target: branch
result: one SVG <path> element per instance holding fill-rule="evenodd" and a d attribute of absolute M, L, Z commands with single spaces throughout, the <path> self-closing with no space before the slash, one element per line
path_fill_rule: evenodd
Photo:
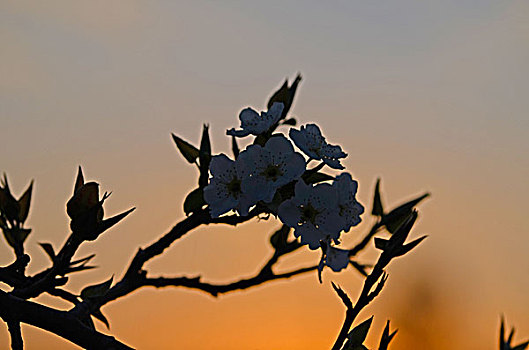
<path fill-rule="evenodd" d="M 76 305 L 80 302 L 77 296 L 65 290 L 57 288 L 55 288 L 47 291 L 48 294 L 58 297 L 62 299 L 70 302 Z"/>
<path fill-rule="evenodd" d="M 171 286 L 178 287 L 184 287 L 203 291 L 215 297 L 222 294 L 238 290 L 242 290 L 262 284 L 269 281 L 280 279 L 284 279 L 308 272 L 316 270 L 319 266 L 311 266 L 280 274 L 266 274 L 260 273 L 253 277 L 246 279 L 242 279 L 238 281 L 227 284 L 213 284 L 202 282 L 200 281 L 200 277 L 191 278 L 185 277 L 167 278 L 163 277 L 153 278 L 145 278 L 141 286 L 152 286 L 158 288 Z"/>
<path fill-rule="evenodd" d="M 392 260 L 409 252 L 423 240 L 425 236 L 407 244 L 404 243 L 417 218 L 417 212 L 413 211 L 405 220 L 393 234 L 390 239 L 386 240 L 379 239 L 379 245 L 375 244 L 377 248 L 381 249 L 382 251 L 372 271 L 366 278 L 361 292 L 355 305 L 350 302 L 349 303 L 343 302 L 347 305 L 346 317 L 332 350 L 340 350 L 344 344 L 351 326 L 361 310 L 371 303 L 375 297 L 379 295 L 387 280 L 388 276 L 384 269 Z M 345 293 L 333 286 L 343 301 Z M 378 223 L 374 227 L 380 224 Z"/>
<path fill-rule="evenodd" d="M 131 350 L 132 348 L 118 341 L 113 337 L 102 334 L 90 328 L 68 312 L 56 310 L 39 304 L 16 297 L 2 291 L 0 291 L 0 317 L 7 322 L 15 321 L 29 324 L 51 332 L 84 348 L 89 349 L 126 350 Z"/>
<path fill-rule="evenodd" d="M 11 337 L 11 349 L 14 350 L 23 350 L 23 340 L 21 332 L 20 323 L 21 322 L 15 321 L 8 321 L 7 323 L 9 332 Z"/>
<path fill-rule="evenodd" d="M 366 278 L 360 295 L 354 307 L 350 300 L 348 303 L 344 302 L 347 306 L 346 317 L 339 334 L 331 350 L 338 350 L 342 349 L 343 344 L 354 321 L 362 309 L 364 308 L 379 294 L 387 279 L 387 275 L 382 269 L 390 262 L 385 254 L 381 254 L 375 266 L 370 274 Z M 375 283 L 380 280 L 380 281 L 373 292 L 371 292 Z M 339 293 L 340 297 L 344 300 L 344 296 Z M 337 287 L 333 286 L 338 293 Z"/>
<path fill-rule="evenodd" d="M 58 276 L 64 275 L 74 255 L 83 241 L 79 236 L 72 233 L 67 240 L 62 248 L 59 252 L 54 260 L 53 266 L 31 277 L 27 278 L 27 282 L 21 287 L 13 289 L 12 295 L 25 299 L 34 298 L 47 291 L 67 282 L 67 277 L 59 278 L 55 278 Z"/>
<path fill-rule="evenodd" d="M 217 218 L 211 218 L 208 209 L 205 209 L 194 213 L 174 226 L 172 229 L 157 241 L 144 249 L 140 248 L 132 260 L 124 278 L 132 275 L 136 275 L 142 268 L 144 264 L 155 256 L 159 255 L 175 241 L 183 236 L 190 231 L 203 224 L 207 225 L 211 223 L 220 223 L 232 225 L 236 225 L 248 221 L 253 218 L 264 212 L 264 209 L 256 206 L 248 215 L 243 217 L 234 215 Z"/>
<path fill-rule="evenodd" d="M 257 205 L 248 215 L 243 217 L 235 215 L 230 215 L 218 218 L 211 218 L 208 208 L 196 212 L 178 223 L 167 233 L 158 240 L 144 249 L 140 248 L 132 260 L 123 278 L 111 288 L 101 297 L 85 300 L 77 305 L 68 312 L 81 317 L 92 313 L 100 309 L 100 307 L 111 301 L 126 295 L 143 286 L 142 282 L 146 279 L 146 271 L 143 270 L 143 265 L 151 259 L 161 254 L 175 241 L 179 239 L 189 232 L 203 224 L 207 225 L 211 223 L 235 225 L 248 221 L 264 212 L 265 209 Z"/>

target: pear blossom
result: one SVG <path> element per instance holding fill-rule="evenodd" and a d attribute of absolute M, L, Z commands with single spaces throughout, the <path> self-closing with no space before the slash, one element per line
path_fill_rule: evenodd
<path fill-rule="evenodd" d="M 299 148 L 308 156 L 312 159 L 321 160 L 330 167 L 336 169 L 344 169 L 340 162 L 339 158 L 344 158 L 348 155 L 344 152 L 343 152 L 340 146 L 328 144 L 322 135 L 319 127 L 315 124 L 308 124 L 305 126 L 301 126 L 300 131 L 293 128 L 290 129 L 289 135 L 296 145 Z"/>
<path fill-rule="evenodd" d="M 335 187 L 338 194 L 338 199 L 339 215 L 346 221 L 343 230 L 347 233 L 351 227 L 358 225 L 361 221 L 360 215 L 364 212 L 364 208 L 355 198 L 357 191 L 358 184 L 357 181 L 353 180 L 349 173 L 343 173 L 335 178 L 332 186 Z"/>
<path fill-rule="evenodd" d="M 301 244 L 308 244 L 310 249 L 315 250 L 320 246 L 320 241 L 330 239 L 337 241 L 341 231 L 345 224 L 345 219 L 338 214 L 338 195 L 335 189 L 329 184 L 308 185 L 301 179 L 295 184 L 295 195 L 291 198 L 285 201 L 279 206 L 278 215 L 281 221 L 294 229 L 294 235 L 301 238 Z"/>
<path fill-rule="evenodd" d="M 244 170 L 237 166 L 236 162 L 229 159 L 226 155 L 223 154 L 212 157 L 210 165 L 210 171 L 212 175 L 210 182 L 204 189 L 204 200 L 209 204 L 211 216 L 217 217 L 235 208 L 242 216 L 248 215 L 249 208 L 257 202 L 252 198 L 242 191 L 241 185 L 242 179 L 246 175 Z"/>
<path fill-rule="evenodd" d="M 241 168 L 249 175 L 242 179 L 241 187 L 243 192 L 246 193 L 256 200 L 263 200 L 266 202 L 271 202 L 277 189 L 301 177 L 305 170 L 305 161 L 302 155 L 294 151 L 294 149 L 290 141 L 282 135 L 278 135 L 270 138 L 263 147 L 259 145 L 250 145 L 245 151 L 241 152 L 237 160 Z"/>
<path fill-rule="evenodd" d="M 322 246 L 322 256 L 318 268 L 318 275 L 320 283 L 322 282 L 321 278 L 321 274 L 325 266 L 330 267 L 334 272 L 338 272 L 347 267 L 350 261 L 349 258 L 349 250 L 343 249 L 338 248 L 330 244 L 330 240 L 327 239 L 325 242 L 321 242 Z"/>
<path fill-rule="evenodd" d="M 241 130 L 236 130 L 233 128 L 227 131 L 227 135 L 238 137 L 244 137 L 251 134 L 256 136 L 264 133 L 270 129 L 273 125 L 279 121 L 284 107 L 284 103 L 274 102 L 267 112 L 261 112 L 261 115 L 251 108 L 247 108 L 241 111 L 239 118 L 241 121 Z"/>

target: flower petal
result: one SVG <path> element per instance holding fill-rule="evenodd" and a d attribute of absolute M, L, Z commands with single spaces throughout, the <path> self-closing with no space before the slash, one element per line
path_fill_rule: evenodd
<path fill-rule="evenodd" d="M 299 223 L 301 219 L 301 214 L 300 209 L 292 199 L 283 202 L 279 207 L 278 212 L 278 216 L 281 221 L 285 224 L 293 228 L 297 228 Z"/>
<path fill-rule="evenodd" d="M 271 125 L 270 126 L 278 122 L 281 117 L 284 108 L 284 104 L 279 102 L 274 102 L 267 112 L 267 116 L 269 117 L 271 121 Z"/>

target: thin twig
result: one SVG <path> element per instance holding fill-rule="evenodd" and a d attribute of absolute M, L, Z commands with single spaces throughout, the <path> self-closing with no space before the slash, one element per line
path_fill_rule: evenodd
<path fill-rule="evenodd" d="M 23 350 L 23 340 L 21 332 L 20 322 L 12 320 L 11 321 L 7 321 L 7 324 L 11 339 L 11 349 L 14 350 Z"/>

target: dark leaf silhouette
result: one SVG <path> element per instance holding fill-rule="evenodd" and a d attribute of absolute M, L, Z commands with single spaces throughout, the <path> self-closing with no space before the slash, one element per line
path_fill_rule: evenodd
<path fill-rule="evenodd" d="M 110 330 L 110 325 L 108 320 L 107 319 L 102 313 L 100 310 L 95 310 L 97 311 L 93 311 L 92 314 L 95 318 L 104 323 L 108 330 L 109 328 Z"/>
<path fill-rule="evenodd" d="M 271 245 L 277 250 L 280 250 L 284 248 L 287 244 L 287 239 L 290 232 L 290 228 L 286 225 L 282 225 L 282 227 L 276 231 L 271 235 L 270 240 Z"/>
<path fill-rule="evenodd" d="M 235 159 L 237 159 L 239 155 L 240 152 L 239 147 L 236 140 L 235 136 L 232 136 L 231 139 L 232 154 L 233 153 Z"/>
<path fill-rule="evenodd" d="M 56 255 L 54 250 L 51 244 L 49 243 L 39 243 L 39 244 L 41 247 L 50 258 L 53 263 L 54 260 Z"/>
<path fill-rule="evenodd" d="M 505 330 L 504 319 L 502 315 L 501 320 L 499 338 L 499 350 L 526 350 L 529 345 L 529 340 L 528 340 L 517 345 L 512 345 L 513 338 L 515 330 L 514 326 L 509 333 L 508 339 L 505 339 Z"/>
<path fill-rule="evenodd" d="M 74 187 L 74 189 L 73 196 L 84 184 L 84 178 L 81 166 L 79 166 L 78 171 L 78 173 Z"/>
<path fill-rule="evenodd" d="M 174 134 L 172 134 L 172 137 L 177 147 L 185 159 L 190 163 L 195 163 L 197 158 L 199 157 L 199 150 L 195 147 Z"/>
<path fill-rule="evenodd" d="M 284 104 L 284 108 L 282 114 L 281 119 L 284 119 L 288 113 L 292 105 L 298 85 L 302 78 L 300 74 L 298 74 L 295 79 L 293 83 L 288 87 L 288 79 L 286 79 L 282 86 L 271 96 L 268 102 L 267 107 L 269 110 L 274 102 L 279 102 Z"/>
<path fill-rule="evenodd" d="M 88 256 L 71 262 L 70 265 L 70 266 L 79 265 L 83 266 L 95 257 L 95 254 L 92 254 Z"/>
<path fill-rule="evenodd" d="M 423 241 L 428 236 L 423 236 L 419 238 L 405 245 L 404 245 L 395 251 L 395 257 L 401 256 L 409 252 L 410 251 Z"/>
<path fill-rule="evenodd" d="M 5 172 L 2 183 L 3 188 L 0 186 L 0 211 L 6 218 L 10 222 L 14 224 L 18 220 L 20 211 L 18 202 L 11 193 L 8 182 Z"/>
<path fill-rule="evenodd" d="M 351 300 L 347 294 L 338 286 L 335 285 L 334 282 L 331 282 L 331 284 L 333 288 L 340 298 L 344 304 L 347 308 L 348 309 L 352 309 L 353 307 L 352 301 Z"/>
<path fill-rule="evenodd" d="M 298 123 L 297 122 L 295 118 L 287 118 L 289 119 L 285 119 L 282 123 L 282 125 L 287 125 L 294 126 Z"/>
<path fill-rule="evenodd" d="M 361 346 L 365 340 L 371 326 L 373 320 L 373 316 L 368 319 L 355 327 L 351 330 L 347 336 L 348 343 L 351 349 L 355 349 L 355 347 Z"/>
<path fill-rule="evenodd" d="M 390 335 L 390 321 L 388 320 L 384 329 L 383 332 L 380 342 L 379 346 L 379 350 L 388 350 L 389 343 L 390 343 L 396 334 L 398 330 L 393 331 Z"/>
<path fill-rule="evenodd" d="M 201 209 L 206 203 L 203 197 L 203 188 L 199 187 L 190 192 L 185 199 L 183 207 L 184 209 L 185 214 L 188 215 Z"/>
<path fill-rule="evenodd" d="M 426 193 L 414 199 L 399 206 L 391 211 L 387 214 L 382 217 L 381 224 L 386 226 L 387 230 L 392 233 L 394 233 L 410 214 L 415 206 L 421 201 L 426 198 L 431 194 Z"/>
<path fill-rule="evenodd" d="M 306 172 L 302 177 L 306 184 L 313 184 L 325 181 L 333 180 L 335 178 L 334 177 L 327 174 L 322 173 L 318 172 Z"/>
<path fill-rule="evenodd" d="M 120 214 L 114 216 L 110 218 L 103 220 L 102 221 L 98 228 L 96 232 L 98 234 L 102 233 L 110 228 L 116 224 L 136 209 L 135 207 L 132 208 Z"/>
<path fill-rule="evenodd" d="M 380 186 L 380 178 L 378 178 L 376 184 L 374 192 L 373 206 L 372 211 L 372 215 L 377 216 L 382 216 L 384 215 L 383 206 L 381 201 Z"/>
<path fill-rule="evenodd" d="M 83 289 L 80 294 L 81 299 L 86 300 L 86 299 L 95 298 L 102 296 L 109 290 L 113 280 L 113 276 L 110 279 L 106 281 L 99 284 L 89 286 Z"/>
<path fill-rule="evenodd" d="M 199 153 L 199 167 L 200 171 L 199 182 L 199 186 L 203 187 L 207 186 L 209 178 L 209 166 L 211 159 L 211 146 L 209 134 L 209 126 L 206 124 L 204 124 Z"/>
<path fill-rule="evenodd" d="M 28 216 L 30 207 L 30 203 L 32 194 L 33 185 L 33 181 L 31 181 L 30 185 L 18 201 L 19 209 L 19 215 L 18 220 L 20 223 L 24 223 Z"/>

